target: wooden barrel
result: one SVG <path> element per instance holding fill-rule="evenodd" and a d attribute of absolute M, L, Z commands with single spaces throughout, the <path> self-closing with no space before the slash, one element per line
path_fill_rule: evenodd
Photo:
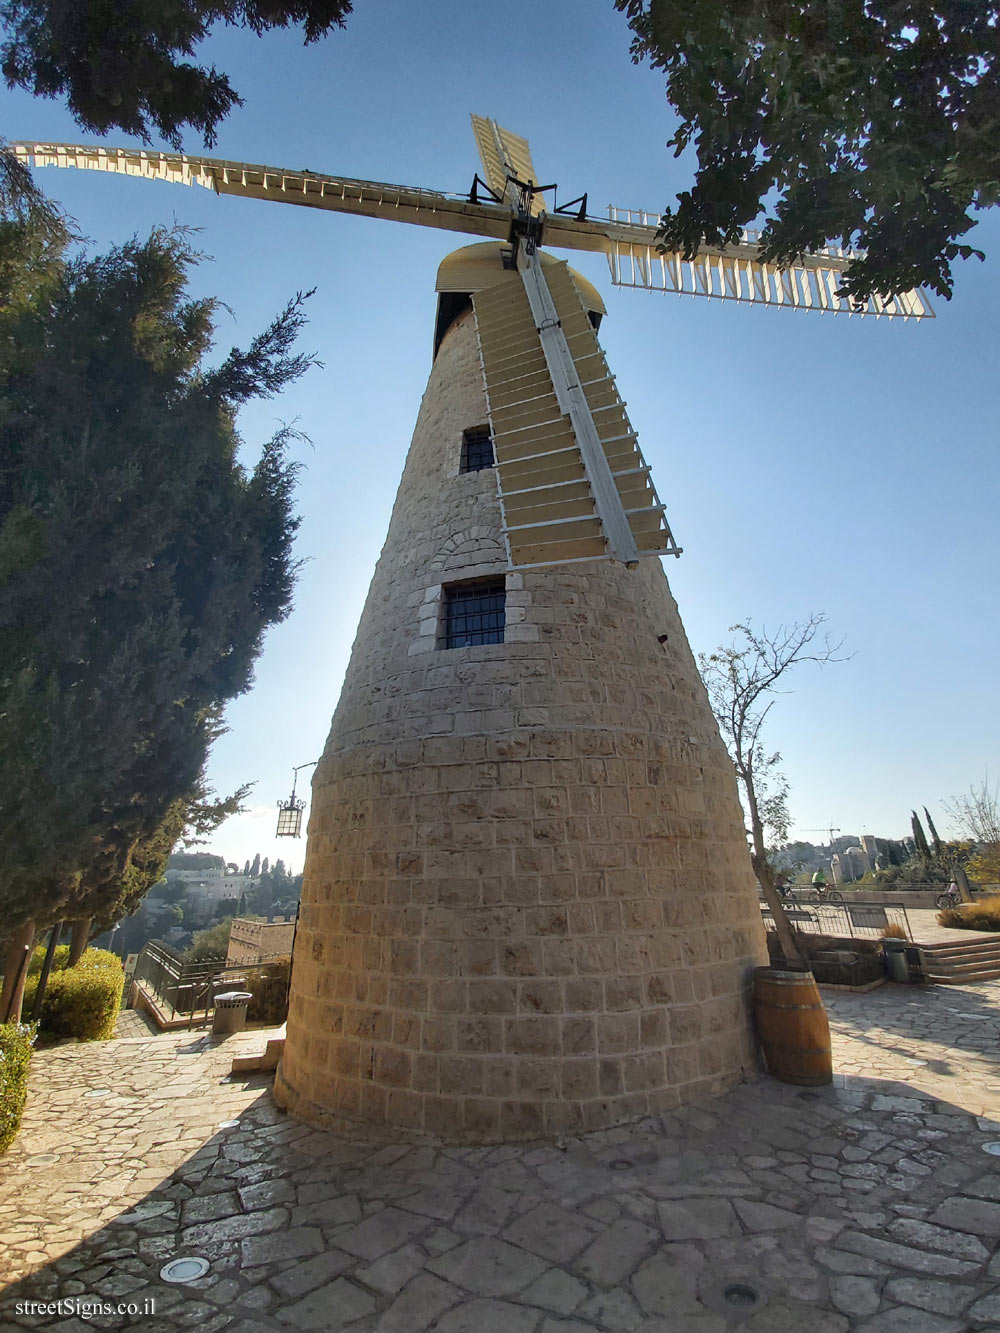
<path fill-rule="evenodd" d="M 755 969 L 754 1008 L 757 1025 L 769 1072 L 780 1081 L 807 1086 L 825 1085 L 832 1082 L 832 1062 L 830 1032 L 826 1013 L 812 972 L 785 971 L 769 967 L 759 967 Z"/>

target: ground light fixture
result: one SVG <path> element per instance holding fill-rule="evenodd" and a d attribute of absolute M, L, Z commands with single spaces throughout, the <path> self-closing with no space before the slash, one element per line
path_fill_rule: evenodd
<path fill-rule="evenodd" d="M 201 1257 L 187 1256 L 173 1259 L 163 1266 L 160 1271 L 160 1277 L 166 1282 L 176 1284 L 185 1284 L 193 1282 L 205 1275 L 210 1267 L 209 1261 Z"/>

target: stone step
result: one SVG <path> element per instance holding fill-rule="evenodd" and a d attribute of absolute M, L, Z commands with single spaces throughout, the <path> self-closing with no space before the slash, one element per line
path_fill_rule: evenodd
<path fill-rule="evenodd" d="M 950 971 L 956 968 L 971 966 L 975 967 L 994 966 L 1000 966 L 1000 952 L 971 956 L 967 955 L 955 957 L 951 956 L 942 958 L 924 955 L 926 964 L 929 970 L 942 971 Z"/>
<path fill-rule="evenodd" d="M 267 1042 L 263 1053 L 234 1057 L 230 1072 L 234 1074 L 243 1073 L 269 1072 L 276 1070 L 285 1046 L 284 1028 L 280 1034 L 271 1038 Z"/>
<path fill-rule="evenodd" d="M 996 967 L 990 967 L 966 970 L 958 969 L 952 971 L 937 973 L 928 970 L 927 977 L 930 982 L 937 984 L 963 984 L 1000 978 L 1000 964 Z"/>
<path fill-rule="evenodd" d="M 1000 937 L 993 936 L 982 939 L 974 939 L 960 942 L 951 941 L 927 944 L 921 944 L 921 948 L 928 953 L 932 953 L 937 956 L 955 953 L 978 953 L 984 951 L 991 951 L 1000 950 Z"/>

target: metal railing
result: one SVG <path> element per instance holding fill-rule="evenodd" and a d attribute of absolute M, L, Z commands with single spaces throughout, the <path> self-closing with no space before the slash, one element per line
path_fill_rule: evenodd
<path fill-rule="evenodd" d="M 813 904 L 787 901 L 783 904 L 790 923 L 795 929 L 839 937 L 862 938 L 878 938 L 883 935 L 887 926 L 897 925 L 904 930 L 907 939 L 912 939 L 906 908 L 902 902 L 893 903 L 853 901 L 836 904 L 830 903 Z M 761 901 L 761 910 L 765 928 L 774 929 L 773 915 L 768 907 Z"/>
<path fill-rule="evenodd" d="M 171 1022 L 178 1017 L 188 1017 L 190 1026 L 194 1024 L 196 1015 L 201 1011 L 205 1021 L 213 1010 L 215 995 L 236 987 L 251 969 L 284 960 L 288 955 L 264 956 L 255 963 L 228 964 L 222 959 L 193 962 L 185 959 L 179 952 L 162 941 L 154 940 L 144 945 L 137 958 L 133 981 L 141 984 L 159 1003 L 164 1010 L 169 1006 Z"/>

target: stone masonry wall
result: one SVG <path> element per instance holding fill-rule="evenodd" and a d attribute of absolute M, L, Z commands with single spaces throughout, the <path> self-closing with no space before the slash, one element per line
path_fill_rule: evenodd
<path fill-rule="evenodd" d="M 442 584 L 501 573 L 505 565 L 494 471 L 458 474 L 462 432 L 487 420 L 472 312 L 465 313 L 447 333 L 430 376 L 382 553 L 374 575 L 324 757 L 316 770 L 285 1053 L 275 1086 L 280 1100 L 307 1119 L 335 1116 L 472 1143 L 605 1126 L 717 1091 L 756 1066 L 746 1003 L 749 976 L 764 957 L 762 928 L 734 779 L 659 559 L 644 560 L 638 572 L 604 561 L 508 576 L 505 643 L 446 650 L 436 646 Z"/>

